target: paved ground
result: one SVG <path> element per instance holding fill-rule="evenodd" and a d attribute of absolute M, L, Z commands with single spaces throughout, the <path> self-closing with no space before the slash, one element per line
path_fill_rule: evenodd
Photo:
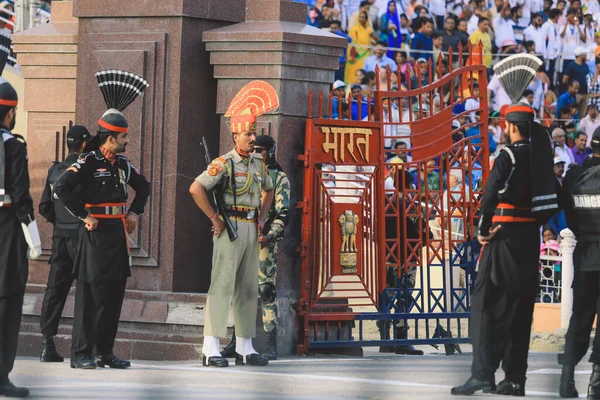
<path fill-rule="evenodd" d="M 32 358 L 19 358 L 11 378 L 16 384 L 30 387 L 32 398 L 39 399 L 264 399 L 272 400 L 287 399 L 333 400 L 342 399 L 455 399 L 475 397 L 456 397 L 448 395 L 451 386 L 464 381 L 469 375 L 471 357 L 469 346 L 463 345 L 464 355 L 446 357 L 429 347 L 421 347 L 429 353 L 424 356 L 383 356 L 373 350 L 366 349 L 363 358 L 328 356 L 293 357 L 276 361 L 265 367 L 231 367 L 224 369 L 207 368 L 196 362 L 167 363 L 155 362 L 134 362 L 131 369 L 124 371 L 106 369 L 87 371 L 70 369 L 68 363 L 58 364 L 43 364 Z M 560 371 L 554 353 L 531 353 L 527 387 L 528 398 L 539 399 L 557 398 L 558 383 Z M 591 369 L 590 363 L 583 363 L 577 371 L 576 380 L 579 391 L 585 393 Z M 498 372 L 497 381 L 504 377 Z M 480 394 L 479 398 L 493 396 Z"/>

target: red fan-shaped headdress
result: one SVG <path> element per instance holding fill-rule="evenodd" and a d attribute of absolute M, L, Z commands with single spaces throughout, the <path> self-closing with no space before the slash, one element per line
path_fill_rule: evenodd
<path fill-rule="evenodd" d="M 230 117 L 230 129 L 232 133 L 240 133 L 256 130 L 256 117 L 277 109 L 279 106 L 279 100 L 276 91 L 269 83 L 262 81 L 252 81 L 242 88 L 234 98 L 225 114 L 225 117 Z"/>

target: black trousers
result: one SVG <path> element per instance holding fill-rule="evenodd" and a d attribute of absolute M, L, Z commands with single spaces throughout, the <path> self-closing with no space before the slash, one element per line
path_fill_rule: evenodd
<path fill-rule="evenodd" d="M 595 317 L 600 312 L 600 271 L 581 271 L 575 270 L 573 282 L 573 311 L 566 336 L 566 340 L 564 354 L 559 356 L 559 363 L 565 365 L 577 365 L 587 352 L 589 345 L 590 335 Z M 596 333 L 593 343 L 593 350 L 589 361 L 595 364 L 600 363 L 600 335 Z"/>
<path fill-rule="evenodd" d="M 70 288 L 74 280 L 73 266 L 77 250 L 78 242 L 77 238 L 58 237 L 53 237 L 52 254 L 50 261 L 50 268 L 47 287 L 43 301 L 40 320 L 40 327 L 44 337 L 54 336 L 57 334 L 61 316 L 69 293 Z"/>
<path fill-rule="evenodd" d="M 17 348 L 21 319 L 24 294 L 20 294 L 7 297 L 0 297 L 0 383 L 4 383 L 8 378 L 9 373 L 12 371 L 17 352 Z"/>
<path fill-rule="evenodd" d="M 126 280 L 119 282 L 112 282 L 108 281 L 91 283 L 86 283 L 83 279 L 79 279 L 77 284 L 75 300 L 74 325 L 73 329 L 71 359 L 77 361 L 85 357 L 93 357 L 95 348 L 95 355 L 112 355 L 126 287 Z"/>
<path fill-rule="evenodd" d="M 494 285 L 490 278 L 481 276 L 487 281 L 482 285 L 477 285 L 472 295 L 471 324 L 473 351 L 472 376 L 481 380 L 493 380 L 495 372 L 502 361 L 502 368 L 505 372 L 506 378 L 515 382 L 523 381 L 526 374 L 530 337 L 535 295 L 526 295 L 516 292 L 506 291 Z"/>

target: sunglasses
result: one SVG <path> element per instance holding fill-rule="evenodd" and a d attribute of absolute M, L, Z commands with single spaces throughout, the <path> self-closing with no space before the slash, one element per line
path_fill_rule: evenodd
<path fill-rule="evenodd" d="M 255 146 L 253 150 L 253 152 L 262 152 L 263 150 L 267 150 L 267 149 L 263 147 L 259 147 Z"/>

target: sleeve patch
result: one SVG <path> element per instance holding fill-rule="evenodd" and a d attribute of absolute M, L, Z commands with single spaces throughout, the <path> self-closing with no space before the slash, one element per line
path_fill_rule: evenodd
<path fill-rule="evenodd" d="M 218 175 L 219 172 L 217 168 L 213 165 L 211 165 L 208 169 L 208 174 L 213 177 Z"/>

